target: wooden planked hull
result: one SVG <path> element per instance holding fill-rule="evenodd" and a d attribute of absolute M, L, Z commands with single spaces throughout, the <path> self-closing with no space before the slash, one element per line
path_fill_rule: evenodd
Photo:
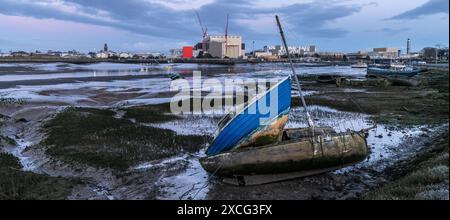
<path fill-rule="evenodd" d="M 305 138 L 297 140 L 290 140 L 275 144 L 258 147 L 242 148 L 223 153 L 213 156 L 201 158 L 200 161 L 203 168 L 209 172 L 224 176 L 286 173 L 313 170 L 326 169 L 332 167 L 338 167 L 346 164 L 350 164 L 364 160 L 368 154 L 368 149 L 364 133 L 356 133 L 337 134 L 321 135 L 309 138 Z"/>

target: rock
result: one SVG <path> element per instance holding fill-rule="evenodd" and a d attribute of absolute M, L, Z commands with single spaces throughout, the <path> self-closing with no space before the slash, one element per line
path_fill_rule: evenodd
<path fill-rule="evenodd" d="M 429 129 L 424 127 L 420 129 L 421 131 L 425 132 L 429 132 Z"/>
<path fill-rule="evenodd" d="M 424 137 L 428 137 L 430 136 L 424 133 L 423 133 L 419 136 Z"/>
<path fill-rule="evenodd" d="M 25 123 L 29 121 L 24 118 L 19 118 L 21 119 L 17 119 L 16 122 L 17 123 L 21 122 L 19 123 Z"/>
<path fill-rule="evenodd" d="M 383 135 L 379 134 L 381 135 L 375 136 L 378 138 L 383 138 Z"/>

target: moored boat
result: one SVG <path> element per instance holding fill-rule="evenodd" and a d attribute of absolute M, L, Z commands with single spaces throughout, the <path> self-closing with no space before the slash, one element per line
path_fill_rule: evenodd
<path fill-rule="evenodd" d="M 352 67 L 350 68 L 366 68 L 369 66 L 365 63 L 363 62 L 359 62 L 350 66 Z"/>
<path fill-rule="evenodd" d="M 367 74 L 372 75 L 381 75 L 388 76 L 395 75 L 402 76 L 406 76 L 410 77 L 416 75 L 422 71 L 419 69 L 414 68 L 410 67 L 400 68 L 402 69 L 389 68 L 389 69 L 373 67 L 369 67 L 367 70 Z"/>

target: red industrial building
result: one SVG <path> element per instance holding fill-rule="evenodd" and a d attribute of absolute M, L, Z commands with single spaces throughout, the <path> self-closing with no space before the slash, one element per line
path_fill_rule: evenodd
<path fill-rule="evenodd" d="M 182 49 L 182 58 L 192 58 L 193 56 L 193 47 L 191 46 L 184 46 Z"/>

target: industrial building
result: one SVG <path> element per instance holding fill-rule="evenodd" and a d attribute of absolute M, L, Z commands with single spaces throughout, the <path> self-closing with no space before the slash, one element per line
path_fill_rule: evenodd
<path fill-rule="evenodd" d="M 193 47 L 191 46 L 184 46 L 182 49 L 182 58 L 184 59 L 188 59 L 193 58 Z"/>
<path fill-rule="evenodd" d="M 371 51 L 369 54 L 369 55 L 371 59 L 394 59 L 398 58 L 399 54 L 399 52 L 397 48 L 387 47 L 383 47 L 385 48 L 374 48 L 372 53 Z"/>
<path fill-rule="evenodd" d="M 242 36 L 231 36 L 215 35 L 211 35 L 206 38 L 206 50 L 212 57 L 223 58 L 240 58 L 244 57 L 245 53 L 245 44 L 242 43 Z"/>

